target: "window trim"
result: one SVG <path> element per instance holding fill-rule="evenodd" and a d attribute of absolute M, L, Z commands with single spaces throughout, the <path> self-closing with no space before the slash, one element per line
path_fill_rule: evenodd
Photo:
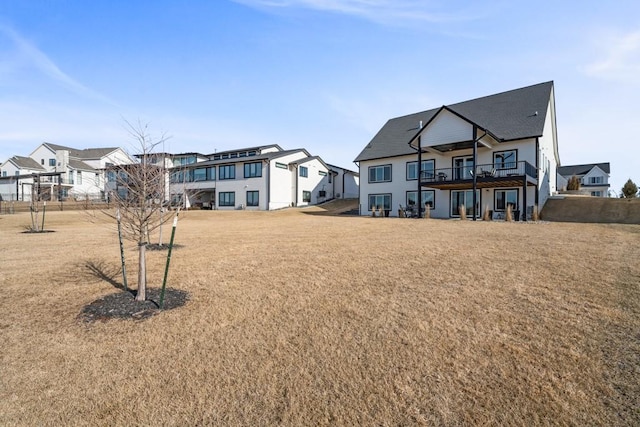
<path fill-rule="evenodd" d="M 246 193 L 246 206 L 257 207 L 259 206 L 259 191 L 257 190 L 247 190 Z M 251 192 L 252 196 L 254 192 L 255 194 L 255 200 L 251 204 L 250 201 L 249 195 Z"/>
<path fill-rule="evenodd" d="M 498 170 L 503 170 L 518 169 L 518 149 L 509 149 L 511 150 L 493 151 L 493 167 Z M 515 152 L 515 160 L 512 162 L 505 162 L 503 158 L 502 165 L 509 165 L 507 166 L 500 167 L 496 160 L 496 156 L 502 153 L 507 153 L 510 152 Z"/>
<path fill-rule="evenodd" d="M 371 197 L 387 197 L 389 198 L 389 202 L 388 209 L 386 206 L 383 199 L 383 210 L 390 210 L 393 203 L 392 193 L 371 193 L 367 195 L 367 202 L 368 200 L 367 208 L 370 213 L 372 205 L 371 202 Z M 376 210 L 378 209 L 378 205 L 376 205 Z"/>
<path fill-rule="evenodd" d="M 243 164 L 244 166 L 244 178 L 258 178 L 262 177 L 262 162 L 248 162 Z"/>
<path fill-rule="evenodd" d="M 233 164 L 226 164 L 224 165 L 219 165 L 218 168 L 218 179 L 219 181 L 226 180 L 231 180 L 236 179 L 235 166 L 237 165 Z M 225 173 L 225 175 L 223 178 L 221 175 L 222 170 L 226 171 L 228 170 L 233 171 L 232 176 L 227 177 Z"/>
<path fill-rule="evenodd" d="M 431 193 L 433 194 L 432 201 L 430 204 L 430 208 L 432 211 L 435 207 L 435 190 L 421 190 L 423 194 L 424 193 Z M 417 190 L 407 190 L 405 196 L 405 202 L 408 207 L 409 203 L 409 194 L 411 193 L 415 193 L 416 197 L 416 202 L 417 200 Z M 423 204 L 424 202 L 424 196 L 423 198 Z"/>
<path fill-rule="evenodd" d="M 506 192 L 516 192 L 516 204 L 512 210 L 519 210 L 519 199 L 520 197 L 518 188 L 506 188 L 504 189 L 494 189 L 494 211 L 499 212 L 505 212 L 508 204 L 506 196 Z M 503 209 L 498 208 L 498 193 L 503 192 L 505 193 L 505 205 Z"/>
<path fill-rule="evenodd" d="M 307 178 L 308 176 L 308 167 L 304 166 L 299 166 L 299 176 L 302 177 Z"/>
<path fill-rule="evenodd" d="M 302 193 L 302 202 L 305 203 L 311 203 L 312 192 L 311 191 L 303 190 Z M 309 197 L 304 197 L 307 196 Z"/>
<path fill-rule="evenodd" d="M 392 182 L 392 164 L 386 164 L 382 165 L 378 165 L 370 166 L 368 168 L 368 183 L 375 183 Z M 384 180 L 384 171 L 383 174 L 383 180 L 379 180 L 372 181 L 371 178 L 371 170 L 373 169 L 382 168 L 386 168 L 388 167 L 389 169 L 389 178 L 388 180 Z"/>
<path fill-rule="evenodd" d="M 218 202 L 218 206 L 223 207 L 235 207 L 235 191 L 231 191 L 227 192 L 220 192 L 217 194 Z M 232 195 L 232 201 L 230 202 L 224 198 L 228 195 Z"/>
<path fill-rule="evenodd" d="M 414 181 L 418 179 L 417 161 L 412 161 L 410 162 L 406 162 L 406 181 Z M 410 165 L 415 165 L 416 167 L 416 174 L 415 178 L 410 177 L 409 175 L 409 171 Z M 435 159 L 428 159 L 426 160 L 422 160 L 422 164 L 428 163 L 432 163 L 433 165 L 432 170 L 435 171 Z M 427 169 L 425 168 L 421 168 L 421 172 Z"/>

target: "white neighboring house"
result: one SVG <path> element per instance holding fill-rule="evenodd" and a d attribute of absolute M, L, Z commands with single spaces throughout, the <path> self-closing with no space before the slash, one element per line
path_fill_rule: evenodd
<path fill-rule="evenodd" d="M 495 217 L 502 217 L 509 204 L 520 219 L 531 215 L 535 204 L 540 210 L 549 196 L 556 191 L 556 168 L 559 163 L 553 81 L 535 85 L 396 118 L 389 120 L 367 145 L 354 161 L 359 164 L 360 174 L 368 178 L 360 184 L 360 215 L 369 215 L 373 207 L 382 208 L 395 217 L 400 207 L 423 213 L 425 204 L 430 206 L 431 216 L 439 218 L 458 218 L 460 206 L 465 206 L 467 218 L 480 218 L 484 209 L 490 210 Z"/>
<path fill-rule="evenodd" d="M 330 164 L 327 164 L 336 175 L 333 181 L 333 190 L 335 198 L 354 199 L 359 198 L 359 173 L 357 172 Z"/>
<path fill-rule="evenodd" d="M 271 210 L 294 206 L 303 206 L 317 204 L 334 198 L 334 179 L 340 173 L 335 171 L 318 156 L 312 156 L 306 149 L 283 150 L 279 145 L 266 145 L 216 153 L 209 155 L 209 160 L 177 166 L 172 171 L 170 180 L 171 193 L 173 202 L 187 199 L 190 206 L 212 209 L 240 209 Z"/>
<path fill-rule="evenodd" d="M 566 188 L 569 180 L 573 176 L 579 177 L 581 184 L 581 189 L 594 197 L 608 197 L 610 185 L 609 183 L 610 171 L 610 165 L 607 161 L 606 163 L 600 163 L 562 166 L 558 167 L 557 172 L 558 188 L 562 190 Z"/>
<path fill-rule="evenodd" d="M 114 165 L 127 164 L 135 162 L 123 149 L 117 147 L 78 149 L 45 142 L 36 148 L 28 157 L 33 161 L 28 164 L 23 160 L 20 175 L 30 175 L 17 178 L 18 182 L 9 185 L 20 187 L 31 186 L 37 181 L 39 198 L 43 200 L 63 200 L 70 197 L 83 199 L 88 198 L 104 198 L 106 184 L 105 175 L 105 169 Z M 10 192 L 10 198 L 26 201 L 30 200 L 30 191 Z M 9 174 L 15 162 L 10 159 L 1 168 Z M 0 183 L 0 192 L 4 193 L 7 186 Z M 16 155 L 13 159 L 27 159 Z"/>
<path fill-rule="evenodd" d="M 0 166 L 1 173 L 0 182 L 0 200 L 9 201 L 31 201 L 34 179 L 34 175 L 39 176 L 47 171 L 37 162 L 29 157 L 17 156 L 13 156 Z"/>

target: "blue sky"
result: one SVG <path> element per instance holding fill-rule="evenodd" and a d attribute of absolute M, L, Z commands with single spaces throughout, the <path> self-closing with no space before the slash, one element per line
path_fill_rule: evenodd
<path fill-rule="evenodd" d="M 640 3 L 636 1 L 584 2 L 543 1 L 351 0 L 269 0 L 151 1 L 11 0 L 0 3 L 0 162 L 13 155 L 27 155 L 43 141 L 80 148 L 106 146 L 133 147 L 124 126 L 124 120 L 148 122 L 153 132 L 171 135 L 164 151 L 208 153 L 242 147 L 277 143 L 286 149 L 303 147 L 328 162 L 355 170 L 354 158 L 389 118 L 551 80 L 555 82 L 560 157 L 562 165 L 610 161 L 612 189 L 618 192 L 628 177 L 640 183 L 640 145 L 635 139 L 640 104 Z"/>

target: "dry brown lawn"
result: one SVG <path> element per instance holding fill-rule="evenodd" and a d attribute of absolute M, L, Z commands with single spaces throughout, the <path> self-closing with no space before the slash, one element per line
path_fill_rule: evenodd
<path fill-rule="evenodd" d="M 530 224 L 309 215 L 297 210 L 273 212 L 188 212 L 180 219 L 172 262 L 169 285 L 191 293 L 187 305 L 146 319 L 85 323 L 76 318 L 86 304 L 118 290 L 87 266 L 97 266 L 103 274 L 120 283 L 118 242 L 112 229 L 87 222 L 80 212 L 47 212 L 47 234 L 22 234 L 29 214 L 0 215 L 0 425 L 550 425 L 640 425 L 640 226 L 555 223 Z M 161 285 L 166 252 L 149 252 L 149 285 Z M 135 269 L 135 246 L 127 245 L 129 270 Z"/>

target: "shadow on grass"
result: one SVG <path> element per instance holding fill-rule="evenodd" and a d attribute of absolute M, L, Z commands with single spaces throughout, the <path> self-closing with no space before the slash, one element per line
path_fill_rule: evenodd
<path fill-rule="evenodd" d="M 84 271 L 90 276 L 106 282 L 118 289 L 125 290 L 123 284 L 115 279 L 122 274 L 120 266 L 111 265 L 102 260 L 98 260 L 96 261 L 87 261 L 82 266 Z M 129 292 L 136 293 L 128 289 Z"/>

